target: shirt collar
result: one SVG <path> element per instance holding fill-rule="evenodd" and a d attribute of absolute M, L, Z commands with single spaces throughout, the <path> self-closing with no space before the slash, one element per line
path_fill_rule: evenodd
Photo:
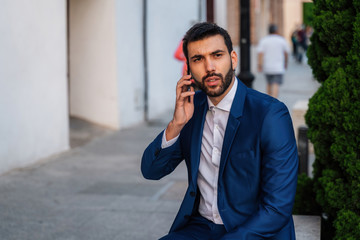
<path fill-rule="evenodd" d="M 223 99 L 215 106 L 214 105 L 211 101 L 209 97 L 207 95 L 207 98 L 209 109 L 215 107 L 222 110 L 229 112 L 231 108 L 233 100 L 234 100 L 238 83 L 237 80 L 237 78 L 235 78 L 234 81 L 234 83 L 231 89 Z"/>

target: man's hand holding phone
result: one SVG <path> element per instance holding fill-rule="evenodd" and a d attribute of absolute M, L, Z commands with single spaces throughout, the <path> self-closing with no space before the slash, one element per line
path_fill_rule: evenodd
<path fill-rule="evenodd" d="M 166 132 L 166 139 L 167 141 L 172 139 L 179 135 L 181 130 L 190 119 L 193 115 L 194 111 L 194 95 L 195 93 L 193 85 L 192 87 L 193 80 L 191 75 L 185 75 L 177 82 L 176 93 L 176 100 L 175 109 L 174 113 L 173 118 L 167 127 Z"/>

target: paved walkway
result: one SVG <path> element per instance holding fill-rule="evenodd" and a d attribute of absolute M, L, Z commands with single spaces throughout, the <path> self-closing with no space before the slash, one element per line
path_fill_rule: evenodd
<path fill-rule="evenodd" d="M 162 121 L 151 125 L 141 125 L 128 129 L 109 133 L 82 146 L 77 147 L 66 153 L 43 160 L 39 163 L 25 169 L 15 170 L 0 177 L 0 239 L 9 240 L 120 240 L 148 240 L 157 239 L 167 233 L 178 209 L 186 187 L 186 176 L 183 164 L 178 167 L 173 174 L 159 181 L 148 181 L 143 179 L 140 173 L 140 160 L 144 149 L 153 138 L 165 127 L 171 115 L 167 114 Z M 298 99 L 307 99 L 315 92 L 318 85 L 312 80 L 311 71 L 308 66 L 291 63 L 290 68 L 280 92 L 280 99 L 284 101 L 290 109 Z M 266 82 L 260 74 L 254 84 L 254 88 L 264 91 Z M 315 231 L 319 223 L 315 221 L 310 227 L 310 231 Z M 299 230 L 298 234 L 305 236 L 307 240 L 312 238 Z M 296 220 L 298 224 L 297 229 L 301 229 L 305 225 Z"/>

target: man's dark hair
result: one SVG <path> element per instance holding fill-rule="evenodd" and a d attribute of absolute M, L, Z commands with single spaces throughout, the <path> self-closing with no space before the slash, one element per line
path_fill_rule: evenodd
<path fill-rule="evenodd" d="M 269 33 L 272 34 L 276 33 L 278 29 L 277 27 L 278 26 L 274 24 L 270 24 L 269 27 Z"/>
<path fill-rule="evenodd" d="M 201 22 L 203 23 L 198 23 L 191 27 L 186 33 L 183 39 L 183 51 L 186 58 L 189 63 L 189 60 L 188 51 L 187 47 L 190 42 L 192 42 L 205 39 L 205 38 L 217 35 L 219 34 L 219 35 L 223 36 L 226 45 L 229 53 L 231 53 L 233 50 L 232 42 L 230 36 L 226 30 L 220 27 L 214 23 L 206 22 Z"/>

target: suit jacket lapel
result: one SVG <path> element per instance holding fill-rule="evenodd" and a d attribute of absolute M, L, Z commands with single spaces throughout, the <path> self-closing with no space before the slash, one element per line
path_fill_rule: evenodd
<path fill-rule="evenodd" d="M 247 92 L 246 88 L 247 88 L 242 82 L 238 80 L 238 85 L 235 97 L 232 104 L 227 125 L 225 132 L 223 144 L 222 149 L 220 165 L 219 174 L 219 178 L 221 177 L 228 158 L 229 153 L 234 139 L 241 121 L 241 117 L 243 113 L 243 110 L 245 102 L 246 92 Z"/>
<path fill-rule="evenodd" d="M 201 101 L 198 108 L 196 108 L 194 114 L 194 118 L 191 141 L 192 144 L 191 149 L 191 170 L 192 180 L 194 187 L 197 186 L 197 178 L 199 166 L 201 150 L 202 136 L 204 125 L 206 114 L 208 109 L 208 105 L 206 100 L 206 96 L 204 93 L 205 97 L 200 100 Z"/>

